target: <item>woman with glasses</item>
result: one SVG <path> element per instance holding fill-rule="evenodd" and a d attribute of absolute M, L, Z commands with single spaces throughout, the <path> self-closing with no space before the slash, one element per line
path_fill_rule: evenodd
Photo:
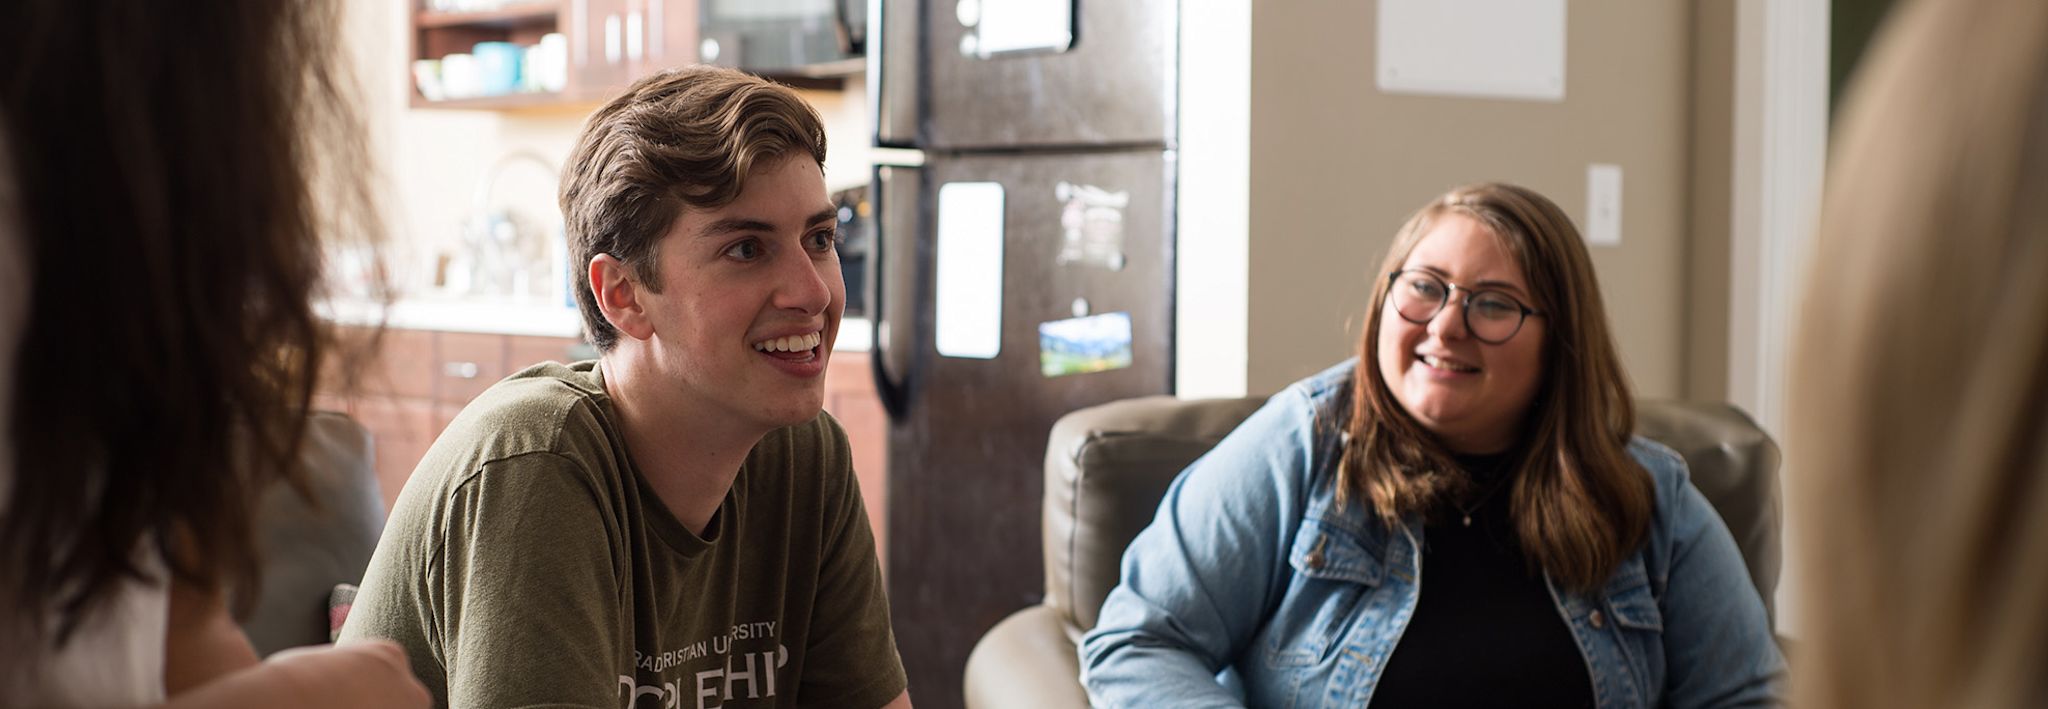
<path fill-rule="evenodd" d="M 1123 576 L 1082 645 L 1083 680 L 1100 706 L 1643 707 L 1732 707 L 1772 705 L 1781 664 L 1764 609 L 1731 536 L 1670 449 L 1633 436 L 1634 412 L 1588 253 L 1565 213 L 1538 193 L 1508 184 L 1480 184 L 1455 189 L 1425 206 L 1402 227 L 1380 271 L 1358 357 L 1287 388 L 1175 481 L 1155 519 L 1124 555 Z"/>

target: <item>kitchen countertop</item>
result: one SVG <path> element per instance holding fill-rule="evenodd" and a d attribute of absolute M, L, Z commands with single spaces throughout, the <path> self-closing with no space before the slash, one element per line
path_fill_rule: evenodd
<path fill-rule="evenodd" d="M 316 313 L 331 321 L 347 325 L 376 326 L 380 321 L 384 326 L 401 329 L 557 337 L 581 337 L 582 321 L 577 309 L 538 303 L 524 304 L 449 298 L 412 298 L 395 302 L 386 309 L 367 301 L 327 301 L 316 304 Z M 868 319 L 848 317 L 842 321 L 834 351 L 868 351 L 871 346 L 871 329 Z"/>

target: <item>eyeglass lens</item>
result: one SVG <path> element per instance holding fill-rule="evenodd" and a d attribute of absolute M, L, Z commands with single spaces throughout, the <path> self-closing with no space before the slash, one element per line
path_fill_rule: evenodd
<path fill-rule="evenodd" d="M 1505 294 L 1493 291 L 1467 291 L 1462 314 L 1467 329 L 1476 339 L 1493 344 L 1505 342 L 1518 331 L 1525 317 L 1524 308 L 1520 302 Z M 1443 309 L 1453 288 L 1440 278 L 1425 272 L 1403 272 L 1395 279 L 1390 296 L 1397 311 L 1404 319 L 1417 324 L 1426 324 Z"/>

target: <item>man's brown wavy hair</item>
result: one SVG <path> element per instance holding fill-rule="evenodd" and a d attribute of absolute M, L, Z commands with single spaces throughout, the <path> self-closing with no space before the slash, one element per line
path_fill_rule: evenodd
<path fill-rule="evenodd" d="M 559 197 L 576 277 L 576 295 L 589 342 L 605 353 L 615 346 L 620 335 L 599 310 L 588 279 L 588 264 L 597 254 L 609 254 L 630 267 L 645 289 L 660 292 L 655 248 L 684 208 L 715 209 L 736 200 L 753 168 L 787 155 L 805 155 L 824 165 L 827 141 L 821 117 L 792 89 L 758 77 L 728 69 L 701 65 L 657 73 L 639 80 L 592 115 L 583 128 L 563 176 Z"/>
<path fill-rule="evenodd" d="M 1594 590 L 1646 540 L 1655 496 L 1650 478 L 1625 450 L 1634 428 L 1633 399 L 1611 335 L 1590 256 L 1569 217 L 1551 201 L 1526 187 L 1484 182 L 1453 189 L 1416 212 L 1401 229 L 1380 268 L 1359 353 L 1337 483 L 1340 498 L 1363 497 L 1387 524 L 1394 525 L 1411 516 L 1424 516 L 1471 486 L 1445 447 L 1404 409 L 1379 371 L 1376 347 L 1388 306 L 1389 277 L 1444 215 L 1467 216 L 1487 228 L 1521 267 L 1546 326 L 1542 357 L 1546 377 L 1534 397 L 1512 467 L 1511 514 L 1525 556 L 1567 589 Z"/>

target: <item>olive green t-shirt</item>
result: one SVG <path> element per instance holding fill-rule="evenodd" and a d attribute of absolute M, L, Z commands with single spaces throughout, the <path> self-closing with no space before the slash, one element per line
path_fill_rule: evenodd
<path fill-rule="evenodd" d="M 772 432 L 754 447 L 701 539 L 683 526 L 664 506 L 631 463 L 596 362 L 531 367 L 493 386 L 461 412 L 427 453 L 396 503 L 340 639 L 382 637 L 400 642 L 439 706 L 716 707 L 879 707 L 899 695 L 907 684 L 892 635 L 871 533 L 842 429 L 828 416 Z"/>

